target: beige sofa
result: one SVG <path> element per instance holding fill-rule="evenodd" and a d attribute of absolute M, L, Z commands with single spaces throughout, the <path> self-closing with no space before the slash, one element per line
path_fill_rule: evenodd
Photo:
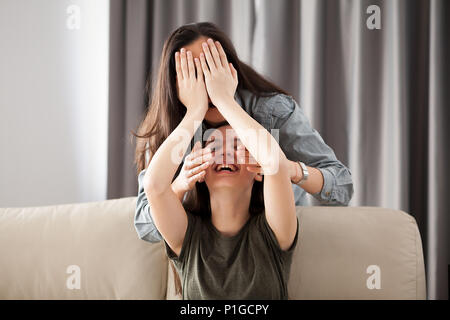
<path fill-rule="evenodd" d="M 138 238 L 133 222 L 136 196 L 98 202 L 19 208 L 0 208 L 0 299 L 180 299 L 174 293 L 172 274 L 162 243 L 151 244 Z M 290 299 L 426 299 L 424 263 L 420 235 L 414 218 L 402 211 L 371 207 L 317 207 L 297 207 L 300 224 L 299 238 L 294 256 L 288 288 Z"/>

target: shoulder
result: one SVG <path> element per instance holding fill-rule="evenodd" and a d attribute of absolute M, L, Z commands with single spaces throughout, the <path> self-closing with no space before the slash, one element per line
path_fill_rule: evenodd
<path fill-rule="evenodd" d="M 201 217 L 190 212 L 186 210 L 186 213 L 188 220 L 185 233 L 181 247 L 179 255 L 175 253 L 164 239 L 164 242 L 166 250 L 167 256 L 172 260 L 179 264 L 179 268 L 184 264 L 185 258 L 190 252 L 192 247 L 195 246 L 198 240 L 202 233 L 199 229 L 201 222 L 202 224 Z"/>
<path fill-rule="evenodd" d="M 273 251 L 277 253 L 278 255 L 285 256 L 292 253 L 297 244 L 299 229 L 299 222 L 298 217 L 296 217 L 297 227 L 296 233 L 293 241 L 291 245 L 287 250 L 283 250 L 280 246 L 274 232 L 271 228 L 266 218 L 265 212 L 257 215 L 254 219 L 254 223 L 255 227 L 259 230 Z"/>
<path fill-rule="evenodd" d="M 293 112 L 297 104 L 297 103 L 292 96 L 281 93 L 275 93 L 269 96 L 262 96 L 258 98 L 255 107 L 255 109 L 261 112 L 265 112 L 273 116 L 282 118 L 287 116 Z"/>

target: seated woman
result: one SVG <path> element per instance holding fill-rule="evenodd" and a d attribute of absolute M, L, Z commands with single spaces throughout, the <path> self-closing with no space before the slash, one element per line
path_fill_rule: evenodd
<path fill-rule="evenodd" d="M 233 65 L 229 63 L 223 50 L 219 43 L 212 43 L 194 62 L 191 54 L 176 52 L 175 59 L 178 97 L 186 108 L 186 113 L 177 127 L 160 146 L 152 157 L 143 180 L 145 192 L 151 207 L 155 225 L 163 237 L 168 257 L 173 261 L 181 279 L 183 299 L 288 299 L 287 287 L 293 251 L 297 242 L 299 224 L 296 215 L 294 194 L 291 186 L 290 169 L 287 158 L 272 135 L 246 113 L 234 99 L 238 78 Z M 171 183 L 194 134 L 208 110 L 208 97 L 228 122 L 212 132 L 202 150 L 197 143 L 187 160 L 200 158 L 203 164 L 193 169 L 202 177 L 183 203 L 171 188 Z M 250 169 L 248 162 L 251 157 L 261 166 L 264 177 Z"/>

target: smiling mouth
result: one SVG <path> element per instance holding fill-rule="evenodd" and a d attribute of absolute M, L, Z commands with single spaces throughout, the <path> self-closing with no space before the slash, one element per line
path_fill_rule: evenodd
<path fill-rule="evenodd" d="M 239 171 L 239 167 L 235 165 L 231 164 L 217 164 L 214 168 L 214 172 L 218 173 L 233 174 Z"/>

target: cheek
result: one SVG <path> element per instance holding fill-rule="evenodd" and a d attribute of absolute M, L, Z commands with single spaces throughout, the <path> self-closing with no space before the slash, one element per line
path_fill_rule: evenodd
<path fill-rule="evenodd" d="M 210 180 L 212 176 L 213 172 L 212 166 L 210 166 L 206 169 L 205 174 L 205 181 Z"/>
<path fill-rule="evenodd" d="M 246 167 L 244 166 L 240 168 L 242 169 L 241 176 L 240 174 L 242 180 L 251 183 L 254 181 L 256 175 L 257 174 L 249 171 L 248 171 Z"/>

